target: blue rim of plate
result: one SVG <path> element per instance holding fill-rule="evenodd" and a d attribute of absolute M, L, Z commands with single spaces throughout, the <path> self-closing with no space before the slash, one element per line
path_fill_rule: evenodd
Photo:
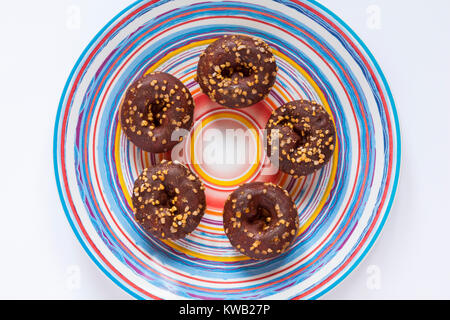
<path fill-rule="evenodd" d="M 328 292 L 340 283 L 349 274 L 357 267 L 373 246 L 379 235 L 387 219 L 393 203 L 398 185 L 400 171 L 401 157 L 401 143 L 400 128 L 394 100 L 386 79 L 382 71 L 374 57 L 366 46 L 362 41 L 348 25 L 332 12 L 319 3 L 313 0 L 305 1 L 317 7 L 330 16 L 346 30 L 358 43 L 370 59 L 378 74 L 386 91 L 389 101 L 394 121 L 396 139 L 397 155 L 394 178 L 389 201 L 387 203 L 384 215 L 370 241 L 364 250 L 357 259 L 353 261 L 350 267 L 344 272 L 329 286 L 317 294 L 310 297 L 312 299 L 316 299 Z M 101 35 L 125 13 L 140 3 L 145 1 L 140 0 L 133 3 L 116 15 L 94 38 L 85 49 L 72 70 L 64 88 L 59 105 L 55 124 L 54 137 L 54 146 L 53 151 L 55 175 L 59 194 L 61 202 L 68 220 L 73 230 L 84 249 L 96 264 L 111 280 L 128 293 L 137 299 L 143 298 L 135 292 L 131 290 L 114 277 L 109 270 L 102 265 L 92 253 L 78 232 L 71 218 L 70 213 L 64 200 L 60 179 L 58 172 L 58 126 L 63 108 L 64 100 L 75 73 L 86 54 L 97 41 Z"/>

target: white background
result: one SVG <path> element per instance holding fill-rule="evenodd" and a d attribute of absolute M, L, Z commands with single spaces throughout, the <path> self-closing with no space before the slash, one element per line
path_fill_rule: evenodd
<path fill-rule="evenodd" d="M 36 0 L 9 1 L 1 0 L 0 5 L 0 150 L 0 209 L 0 298 L 51 299 L 131 299 L 100 271 L 83 250 L 69 226 L 59 201 L 53 172 L 52 149 L 54 122 L 59 99 L 66 80 L 76 60 L 90 40 L 108 21 L 129 4 L 131 0 Z M 324 299 L 450 299 L 450 212 L 448 200 L 450 196 L 450 79 L 450 0 L 321 0 L 321 2 L 344 20 L 365 42 L 379 62 L 389 82 L 396 101 L 402 131 L 403 149 L 402 169 L 397 197 L 389 218 L 379 240 L 361 265 Z"/>

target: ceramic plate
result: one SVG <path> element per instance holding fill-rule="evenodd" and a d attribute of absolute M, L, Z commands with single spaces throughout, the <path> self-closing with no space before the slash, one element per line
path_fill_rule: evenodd
<path fill-rule="evenodd" d="M 55 127 L 54 144 L 55 173 L 62 204 L 74 232 L 89 255 L 114 282 L 138 299 L 309 299 L 319 297 L 334 287 L 354 269 L 371 248 L 385 222 L 392 204 L 399 174 L 400 154 L 399 128 L 393 98 L 380 68 L 362 41 L 334 14 L 314 1 L 285 0 L 211 1 L 138 1 L 124 10 L 103 28 L 82 54 L 68 80 L 61 99 Z M 195 125 L 186 141 L 177 147 L 176 154 L 155 155 L 139 150 L 125 138 L 118 121 L 118 106 L 127 88 L 133 80 L 152 70 L 166 71 L 181 79 L 191 90 L 196 102 Z M 221 214 L 224 200 L 231 191 L 247 181 L 270 181 L 285 187 L 296 201 L 301 224 L 300 233 L 292 248 L 280 257 L 267 261 L 254 261 L 242 256 L 233 249 L 224 233 Z M 227 109 L 215 104 L 200 92 L 198 84 L 194 81 L 197 61 L 202 50 L 218 36 L 234 33 L 254 35 L 263 39 L 273 48 L 280 71 L 272 93 L 265 101 L 246 109 Z M 161 241 L 146 234 L 134 221 L 130 198 L 133 182 L 143 168 L 171 157 L 189 165 L 205 183 L 208 200 L 207 211 L 199 227 L 185 239 L 177 241 Z M 326 107 L 336 123 L 338 142 L 332 161 L 320 171 L 306 178 L 296 179 L 272 169 L 261 145 L 264 126 L 272 110 L 286 102 L 301 98 L 317 101 Z M 250 133 L 244 141 L 210 140 L 211 133 L 225 132 L 231 128 Z M 226 152 L 211 152 L 211 145 L 226 143 Z"/>

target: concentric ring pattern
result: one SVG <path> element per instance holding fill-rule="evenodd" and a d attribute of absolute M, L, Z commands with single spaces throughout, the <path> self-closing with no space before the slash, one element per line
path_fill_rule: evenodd
<path fill-rule="evenodd" d="M 202 1 L 189 0 L 185 1 L 138 1 L 123 11 L 100 32 L 81 56 L 69 78 L 60 103 L 55 127 L 54 148 L 55 173 L 62 203 L 72 228 L 89 255 L 108 276 L 125 290 L 137 298 L 158 299 L 184 298 L 191 299 L 286 299 L 317 298 L 332 288 L 354 268 L 372 246 L 384 224 L 393 200 L 399 174 L 400 152 L 399 128 L 394 103 L 384 76 L 367 48 L 343 22 L 316 2 L 294 0 Z M 210 167 L 190 165 L 207 184 L 208 210 L 198 229 L 186 239 L 174 242 L 158 240 L 144 233 L 133 220 L 130 198 L 130 191 L 134 180 L 143 168 L 172 156 L 144 153 L 128 142 L 121 130 L 117 119 L 118 106 L 128 85 L 136 78 L 153 70 L 169 72 L 181 79 L 191 90 L 196 102 L 196 126 L 203 121 L 206 128 L 226 118 L 236 126 L 252 128 L 253 164 L 223 183 L 208 171 Z M 228 193 L 240 183 L 256 180 L 269 181 L 282 185 L 289 191 L 297 203 L 301 224 L 300 234 L 292 249 L 281 257 L 265 262 L 252 261 L 240 255 L 232 249 L 224 233 L 221 220 L 221 207 Z M 199 54 L 217 36 L 231 33 L 251 34 L 262 38 L 273 47 L 280 70 L 274 90 L 266 100 L 258 105 L 237 111 L 221 108 L 201 93 L 194 79 Z M 294 179 L 271 168 L 258 142 L 271 111 L 286 102 L 300 98 L 315 100 L 324 105 L 332 115 L 337 128 L 338 144 L 333 160 L 322 171 L 303 179 Z M 190 145 L 202 134 L 194 128 L 179 153 L 178 160 L 187 164 L 192 157 Z"/>

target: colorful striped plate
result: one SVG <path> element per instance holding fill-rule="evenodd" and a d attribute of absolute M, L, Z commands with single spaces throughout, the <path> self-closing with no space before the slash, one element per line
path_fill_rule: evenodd
<path fill-rule="evenodd" d="M 82 54 L 68 80 L 59 106 L 54 133 L 54 164 L 60 198 L 70 224 L 87 253 L 110 278 L 134 297 L 148 299 L 286 299 L 317 298 L 331 289 L 353 270 L 367 253 L 380 233 L 392 204 L 398 180 L 400 160 L 400 133 L 394 102 L 385 78 L 375 60 L 363 43 L 339 18 L 315 1 L 285 0 L 209 1 L 200 0 L 166 1 L 139 1 L 124 10 L 103 28 Z M 195 124 L 190 137 L 178 151 L 179 160 L 189 164 L 207 185 L 208 210 L 198 229 L 187 238 L 179 241 L 161 241 L 149 236 L 134 222 L 129 194 L 134 180 L 143 168 L 170 156 L 142 152 L 127 141 L 118 124 L 118 106 L 128 85 L 136 78 L 152 70 L 167 71 L 178 77 L 191 89 L 196 101 Z M 223 231 L 221 210 L 225 197 L 241 183 L 256 180 L 271 181 L 285 187 L 296 201 L 301 224 L 301 233 L 290 251 L 275 259 L 261 262 L 249 260 L 232 249 Z M 249 34 L 263 38 L 274 50 L 280 70 L 274 90 L 264 102 L 249 108 L 238 110 L 223 108 L 213 103 L 201 93 L 194 77 L 199 54 L 217 36 L 234 33 Z M 267 160 L 260 142 L 261 132 L 271 111 L 285 102 L 301 98 L 315 100 L 324 105 L 332 115 L 337 126 L 338 144 L 332 161 L 322 171 L 303 179 L 294 179 L 275 170 L 268 170 Z M 203 156 L 201 146 L 210 129 L 223 130 L 227 128 L 250 131 L 248 143 L 237 147 L 236 155 L 245 154 L 251 160 L 222 166 L 213 161 L 191 161 Z"/>

